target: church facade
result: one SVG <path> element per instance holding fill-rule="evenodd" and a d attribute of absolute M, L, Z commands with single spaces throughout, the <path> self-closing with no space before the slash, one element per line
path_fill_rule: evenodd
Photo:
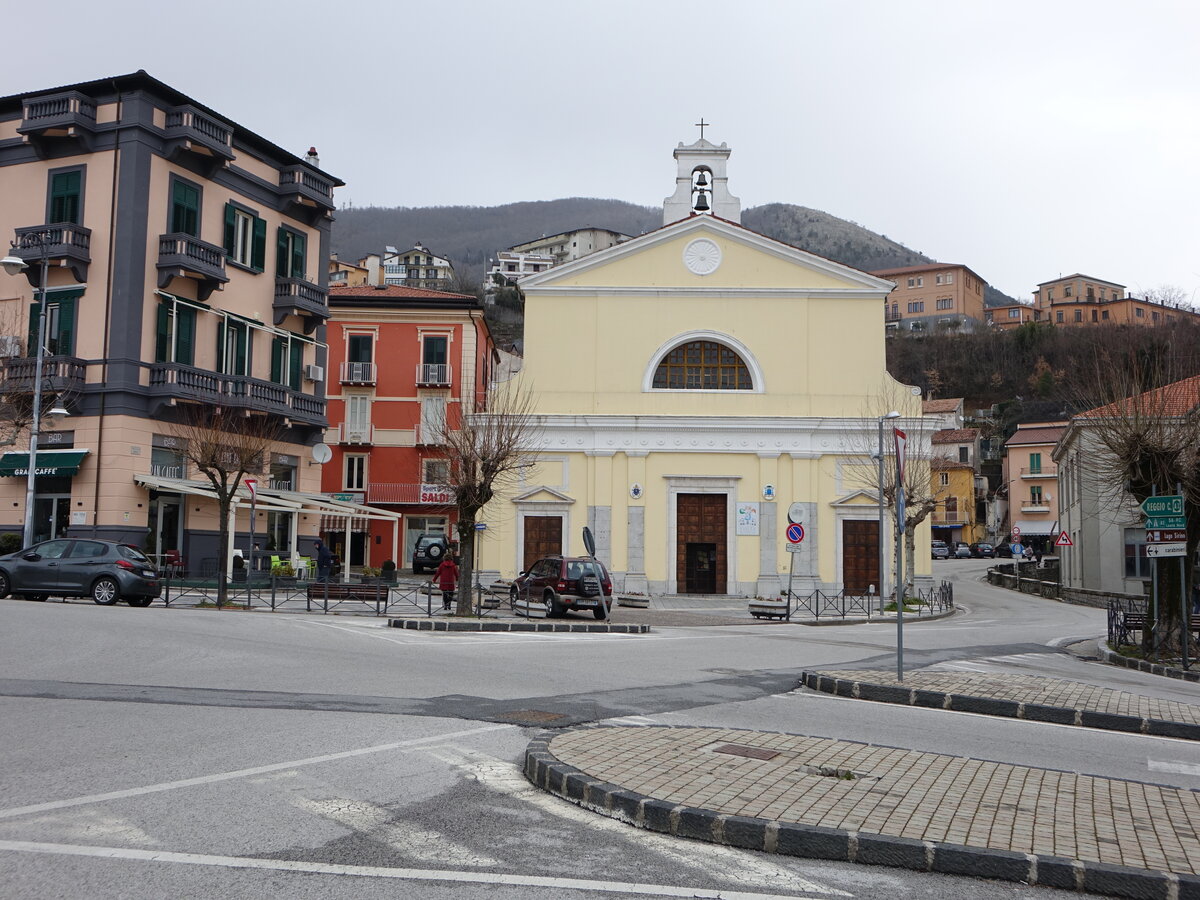
<path fill-rule="evenodd" d="M 739 225 L 740 203 L 728 191 L 726 168 L 730 150 L 703 140 L 676 149 L 676 192 L 664 202 L 664 227 L 525 280 L 525 361 L 517 382 L 534 400 L 540 424 L 537 460 L 517 487 L 486 508 L 479 550 L 482 572 L 510 578 L 543 555 L 584 553 L 582 527 L 591 528 L 599 557 L 613 570 L 619 592 L 777 596 L 791 577 L 794 590 L 866 590 L 879 584 L 879 513 L 874 476 L 878 417 L 894 408 L 913 420 L 920 416 L 920 397 L 887 376 L 881 309 L 891 283 L 755 233 Z M 929 579 L 928 529 L 918 533 L 917 576 Z M 805 531 L 796 552 L 789 552 L 786 531 L 795 522 Z M 882 536 L 890 560 L 890 519 Z"/>

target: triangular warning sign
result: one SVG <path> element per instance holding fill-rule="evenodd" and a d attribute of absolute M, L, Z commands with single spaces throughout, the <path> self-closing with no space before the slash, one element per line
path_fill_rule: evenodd
<path fill-rule="evenodd" d="M 1061 533 L 1055 543 L 1056 546 L 1073 546 L 1073 543 L 1064 529 Z"/>

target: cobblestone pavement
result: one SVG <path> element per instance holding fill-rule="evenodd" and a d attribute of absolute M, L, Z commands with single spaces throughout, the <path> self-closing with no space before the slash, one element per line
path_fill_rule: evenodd
<path fill-rule="evenodd" d="M 884 670 L 822 670 L 819 675 L 841 680 L 890 686 L 902 686 L 909 689 L 985 698 L 1135 717 L 1200 725 L 1200 706 L 1155 698 L 1062 679 L 1016 674 L 907 671 L 903 683 L 897 681 L 895 674 Z"/>
<path fill-rule="evenodd" d="M 1187 875 L 1200 874 L 1200 792 L 922 752 L 786 734 L 715 728 L 650 727 L 588 727 L 554 735 L 549 741 L 549 754 L 613 790 L 621 790 L 720 815 L 753 817 L 860 833 L 1038 855 L 1048 872 L 1049 857 Z"/>

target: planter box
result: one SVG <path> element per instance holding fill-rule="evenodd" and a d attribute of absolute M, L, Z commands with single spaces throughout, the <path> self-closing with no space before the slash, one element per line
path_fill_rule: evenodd
<path fill-rule="evenodd" d="M 748 603 L 748 610 L 754 618 L 786 618 L 788 611 L 788 604 L 783 600 L 753 600 Z"/>
<path fill-rule="evenodd" d="M 647 596 L 639 596 L 617 595 L 617 602 L 619 606 L 633 608 L 648 608 L 650 598 Z"/>

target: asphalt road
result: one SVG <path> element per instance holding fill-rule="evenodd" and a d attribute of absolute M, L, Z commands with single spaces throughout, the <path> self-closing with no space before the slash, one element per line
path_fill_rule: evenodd
<path fill-rule="evenodd" d="M 530 787 L 518 769 L 523 749 L 541 727 L 596 721 L 731 726 L 845 738 L 1200 789 L 1200 750 L 1190 743 L 848 700 L 794 689 L 800 669 L 895 664 L 895 626 L 808 627 L 789 623 L 655 629 L 650 635 L 440 635 L 387 629 L 375 618 L 121 607 L 0 600 L 0 709 L 4 724 L 0 748 L 0 896 L 35 898 L 287 897 L 292 898 L 706 896 L 973 898 L 1058 896 L 1046 889 L 768 856 L 654 835 L 588 813 Z M 1104 612 L 1004 592 L 978 581 L 987 561 L 936 562 L 935 573 L 954 580 L 961 613 L 947 620 L 905 624 L 906 665 L 962 666 L 1052 674 L 1195 703 L 1196 687 L 1088 663 L 1061 652 L 1060 645 L 1104 633 Z"/>

